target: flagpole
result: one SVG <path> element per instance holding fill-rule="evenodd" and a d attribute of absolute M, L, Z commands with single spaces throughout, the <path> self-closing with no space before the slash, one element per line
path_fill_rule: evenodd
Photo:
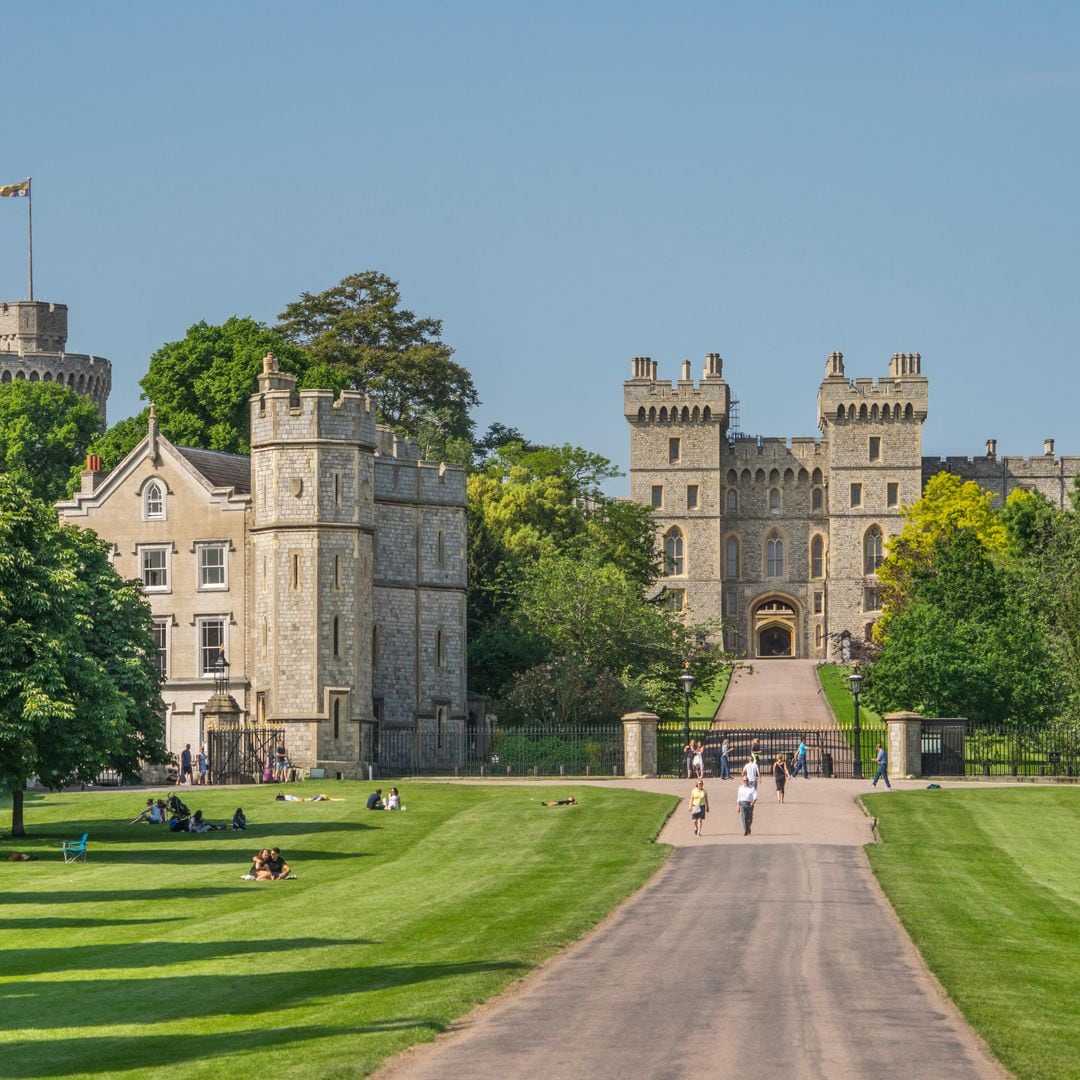
<path fill-rule="evenodd" d="M 32 245 L 32 178 L 27 178 L 27 185 L 28 207 L 28 268 L 29 300 L 33 302 L 33 268 Z"/>

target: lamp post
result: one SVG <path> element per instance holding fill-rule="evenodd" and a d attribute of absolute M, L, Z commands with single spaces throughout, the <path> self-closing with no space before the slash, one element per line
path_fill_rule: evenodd
<path fill-rule="evenodd" d="M 225 656 L 224 648 L 221 648 L 212 666 L 215 680 L 215 693 L 221 695 L 228 695 L 229 683 L 228 670 L 230 665 Z"/>
<path fill-rule="evenodd" d="M 690 741 L 690 695 L 694 682 L 694 678 L 687 669 L 680 677 L 680 682 L 683 688 L 685 709 L 684 720 L 684 734 L 685 740 L 684 745 L 688 745 Z"/>
<path fill-rule="evenodd" d="M 861 734 L 859 710 L 859 698 L 863 677 L 857 672 L 853 672 L 849 678 L 850 688 L 854 698 L 854 752 L 853 775 L 854 779 L 863 779 L 860 738 Z"/>

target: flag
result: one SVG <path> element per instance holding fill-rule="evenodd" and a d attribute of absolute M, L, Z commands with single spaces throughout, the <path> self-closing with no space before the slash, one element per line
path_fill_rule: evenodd
<path fill-rule="evenodd" d="M 20 183 L 0 186 L 0 197 L 29 197 L 30 193 L 30 180 L 28 179 Z"/>

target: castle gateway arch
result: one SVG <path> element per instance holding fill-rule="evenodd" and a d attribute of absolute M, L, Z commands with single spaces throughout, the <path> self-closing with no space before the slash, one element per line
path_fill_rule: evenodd
<path fill-rule="evenodd" d="M 789 658 L 798 656 L 797 635 L 798 616 L 795 602 L 786 596 L 772 595 L 761 600 L 754 605 L 752 612 L 754 656 L 758 658 Z"/>

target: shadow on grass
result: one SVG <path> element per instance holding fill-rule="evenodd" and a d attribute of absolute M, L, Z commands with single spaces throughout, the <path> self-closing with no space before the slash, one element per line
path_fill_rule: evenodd
<path fill-rule="evenodd" d="M 124 901 L 147 901 L 160 902 L 171 899 L 186 902 L 232 895 L 241 890 L 242 884 L 235 887 L 204 886 L 187 888 L 180 887 L 148 889 L 112 890 L 85 890 L 65 889 L 61 892 L 54 891 L 34 893 L 26 892 L 0 892 L 0 906 L 22 904 L 52 904 L 59 905 Z"/>
<path fill-rule="evenodd" d="M 96 840 L 101 843 L 116 842 L 157 844 L 209 838 L 240 840 L 246 839 L 267 840 L 277 836 L 297 836 L 338 832 L 367 832 L 378 825 L 351 821 L 329 820 L 254 822 L 249 817 L 248 828 L 244 831 L 235 831 L 229 828 L 198 834 L 171 831 L 165 826 L 141 824 L 134 825 L 127 821 L 82 819 L 72 822 L 59 823 L 51 822 L 46 826 L 32 828 L 31 834 L 17 842 L 25 846 L 43 842 L 53 843 L 59 848 L 63 841 L 79 838 L 84 832 L 89 834 L 91 846 Z M 220 825 L 229 823 L 224 819 L 208 816 L 207 821 Z"/>
<path fill-rule="evenodd" d="M 224 941 L 159 941 L 45 948 L 12 948 L 3 950 L 3 964 L 5 976 L 20 976 L 59 972 L 124 968 L 159 968 L 182 963 L 191 963 L 247 955 L 282 955 L 294 950 L 374 944 L 367 939 L 293 938 L 275 938 L 266 940 Z M 18 996 L 18 984 L 0 984 L 0 999 L 7 995 Z"/>
<path fill-rule="evenodd" d="M 186 921 L 186 916 L 166 917 L 159 918 L 139 918 L 127 919 L 56 917 L 46 918 L 0 919 L 0 930 L 82 929 L 88 929 L 109 926 L 129 926 Z"/>
<path fill-rule="evenodd" d="M 301 865 L 308 862 L 366 858 L 371 856 L 371 852 L 307 850 L 301 846 L 288 845 L 271 836 L 267 842 L 257 841 L 242 848 L 216 845 L 205 834 L 190 836 L 190 845 L 182 848 L 154 849 L 112 847 L 101 845 L 95 848 L 92 841 L 88 844 L 88 862 L 100 865 L 157 865 L 163 868 L 185 867 L 189 868 L 201 865 L 235 865 L 238 874 L 245 873 L 250 865 L 252 856 L 265 847 L 281 846 L 284 857 L 299 874 Z"/>
<path fill-rule="evenodd" d="M 166 1075 L 172 1067 L 227 1055 L 246 1054 L 248 1068 L 254 1062 L 264 1062 L 256 1071 L 274 1073 L 266 1064 L 271 1058 L 278 1059 L 287 1051 L 302 1054 L 305 1043 L 316 1040 L 399 1031 L 435 1034 L 442 1030 L 442 1024 L 425 1017 L 404 1017 L 365 1025 L 295 1027 L 206 1033 L 183 1037 L 176 1034 L 126 1037 L 81 1037 L 70 1039 L 28 1040 L 5 1043 L 3 1076 L 13 1078 L 64 1076 L 76 1072 L 83 1074 L 116 1074 L 117 1069 L 156 1068 Z"/>
<path fill-rule="evenodd" d="M 255 974 L 156 975 L 152 978 L 114 978 L 15 980 L 1 985 L 4 995 L 35 1030 L 54 1028 L 91 1028 L 119 1023 L 150 1024 L 191 1018 L 194 1009 L 201 1016 L 213 1015 L 226 1027 L 229 1017 L 248 1019 L 251 1015 L 298 1008 L 312 1002 L 389 990 L 448 978 L 504 972 L 517 975 L 527 969 L 522 963 L 509 961 L 355 966 L 262 972 Z M 97 1055 L 87 1053 L 85 1044 L 108 1040 L 76 1040 L 84 1046 L 78 1059 L 64 1062 L 68 1071 L 83 1071 Z M 266 1052 L 269 1038 L 276 1053 L 278 1029 L 263 1025 L 260 1047 Z M 150 1063 L 163 1064 L 184 1058 L 183 1048 L 172 1045 L 172 1051 Z M 193 1039 L 154 1041 L 160 1048 L 178 1042 L 199 1044 L 206 1036 L 201 1033 Z M 27 1075 L 6 1072 L 14 1042 L 5 1041 L 3 1075 Z M 167 951 L 177 946 L 165 944 L 150 964 L 170 961 Z M 40 1051 L 50 1043 L 33 1043 L 35 1064 L 41 1066 Z M 220 1052 L 239 1049 L 232 1041 L 227 1041 Z M 122 1060 L 127 1068 L 136 1063 L 124 1054 Z M 267 952 L 267 964 L 274 964 L 274 952 Z M 20 1030 L 9 1023 L 7 1036 Z M 131 1039 L 132 1047 L 141 1040 Z"/>

